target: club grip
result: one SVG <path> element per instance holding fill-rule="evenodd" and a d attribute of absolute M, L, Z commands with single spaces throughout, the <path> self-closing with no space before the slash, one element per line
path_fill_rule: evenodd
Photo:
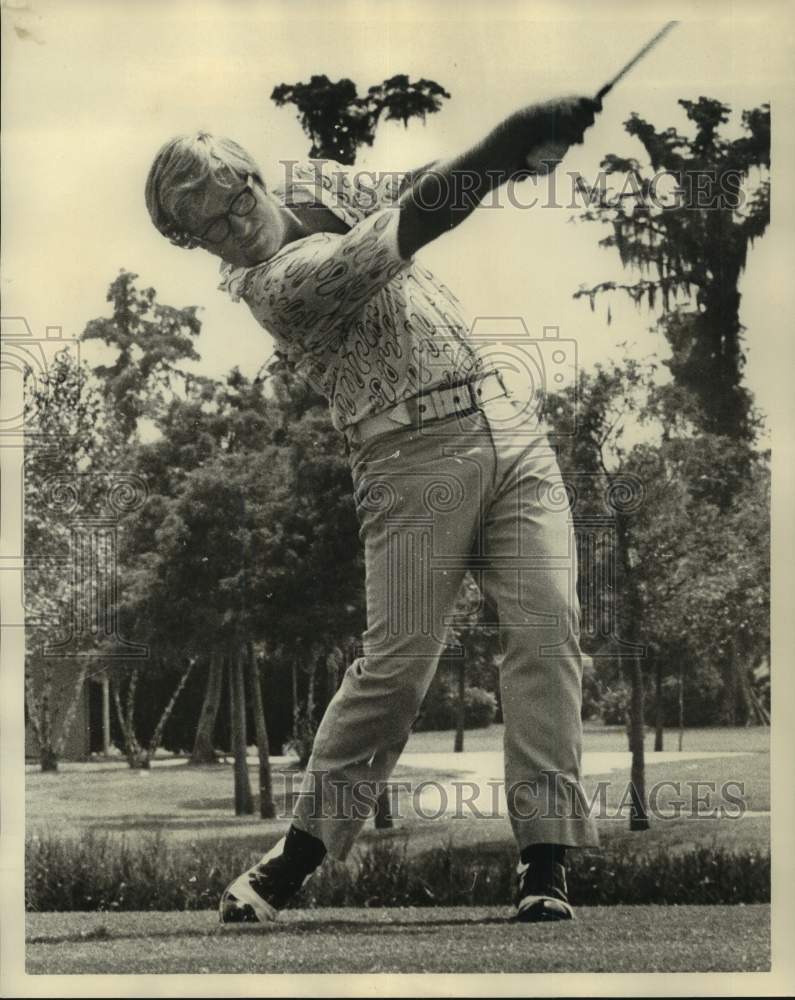
<path fill-rule="evenodd" d="M 596 103 L 601 106 L 602 101 L 605 96 L 612 90 L 613 83 L 611 82 L 604 85 L 597 93 L 594 98 Z"/>

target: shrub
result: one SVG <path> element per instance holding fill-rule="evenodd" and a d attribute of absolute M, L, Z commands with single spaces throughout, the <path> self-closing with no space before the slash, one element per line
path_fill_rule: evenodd
<path fill-rule="evenodd" d="M 297 757 L 299 766 L 305 768 L 310 758 L 315 736 L 318 726 L 304 711 L 299 711 L 294 720 L 293 731 L 284 744 L 284 754 L 293 754 Z"/>
<path fill-rule="evenodd" d="M 457 725 L 458 699 L 457 695 L 445 681 L 435 681 L 431 686 L 423 703 L 420 715 L 414 726 L 415 731 L 442 730 L 454 729 Z M 473 686 L 465 688 L 464 723 L 466 729 L 486 728 L 494 721 L 497 711 L 497 700 L 494 694 L 482 688 Z"/>
<path fill-rule="evenodd" d="M 497 709 L 497 699 L 491 692 L 479 687 L 468 687 L 465 691 L 465 728 L 487 728 L 494 720 Z"/>
<path fill-rule="evenodd" d="M 79 839 L 29 838 L 26 844 L 26 908 L 37 911 L 192 910 L 214 908 L 226 883 L 253 863 L 270 844 L 263 842 L 255 849 L 236 841 L 195 843 L 173 849 L 157 836 L 133 844 L 118 838 L 89 834 Z M 512 899 L 516 859 L 514 849 L 504 846 L 440 847 L 417 856 L 408 856 L 406 837 L 385 837 L 360 850 L 347 864 L 327 862 L 294 900 L 292 907 L 508 905 Z M 732 852 L 713 847 L 703 847 L 686 852 L 664 851 L 635 854 L 629 852 L 579 853 L 572 857 L 568 879 L 573 899 L 580 905 L 762 903 L 770 900 L 770 853 L 751 850 Z"/>
<path fill-rule="evenodd" d="M 630 698 L 628 688 L 622 684 L 612 688 L 608 688 L 603 691 L 599 703 L 599 711 L 604 725 L 623 725 L 627 722 Z"/>

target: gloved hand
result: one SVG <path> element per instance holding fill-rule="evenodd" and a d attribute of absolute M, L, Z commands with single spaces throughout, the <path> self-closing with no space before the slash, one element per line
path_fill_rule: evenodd
<path fill-rule="evenodd" d="M 573 96 L 551 100 L 528 108 L 528 147 L 524 160 L 531 173 L 548 173 L 557 165 L 571 146 L 582 143 L 585 131 L 594 123 L 596 113 L 601 109 L 601 103 L 589 97 L 577 97 Z"/>

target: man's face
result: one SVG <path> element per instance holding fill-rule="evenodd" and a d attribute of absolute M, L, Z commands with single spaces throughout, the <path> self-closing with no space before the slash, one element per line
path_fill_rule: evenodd
<path fill-rule="evenodd" d="M 285 241 L 286 229 L 285 214 L 278 202 L 269 195 L 262 184 L 250 176 L 244 180 L 236 178 L 227 188 L 210 176 L 204 188 L 192 194 L 181 213 L 188 231 L 205 250 L 236 266 L 253 266 L 268 259 L 280 250 Z"/>

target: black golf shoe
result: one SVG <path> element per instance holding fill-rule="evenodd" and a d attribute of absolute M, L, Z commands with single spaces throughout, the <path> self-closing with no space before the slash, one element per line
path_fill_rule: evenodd
<path fill-rule="evenodd" d="M 534 865 L 530 863 L 520 863 L 517 868 L 518 878 L 517 909 L 514 920 L 520 922 L 548 922 L 574 919 L 574 911 L 568 900 L 565 865 L 558 863 L 550 865 Z"/>
<path fill-rule="evenodd" d="M 323 843 L 292 827 L 286 837 L 282 838 L 258 863 L 236 878 L 223 892 L 219 905 L 219 917 L 222 924 L 241 923 L 266 923 L 274 921 L 278 914 L 311 876 L 325 854 Z"/>

